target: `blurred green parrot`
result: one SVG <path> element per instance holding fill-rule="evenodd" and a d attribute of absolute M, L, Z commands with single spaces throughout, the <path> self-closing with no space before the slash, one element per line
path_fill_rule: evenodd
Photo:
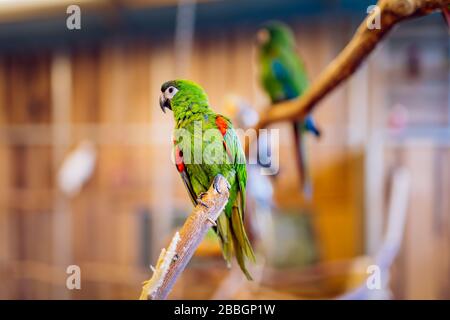
<path fill-rule="evenodd" d="M 245 261 L 249 259 L 255 261 L 253 250 L 247 236 L 243 223 L 246 195 L 246 187 L 247 177 L 245 156 L 237 135 L 230 121 L 226 117 L 216 114 L 209 106 L 207 95 L 201 87 L 193 82 L 186 80 L 175 80 L 164 83 L 161 88 L 160 105 L 163 111 L 167 108 L 172 110 L 175 120 L 174 143 L 174 154 L 176 167 L 182 178 L 184 184 L 194 205 L 200 204 L 205 205 L 202 201 L 202 197 L 212 183 L 217 190 L 215 178 L 219 173 L 226 178 L 230 185 L 230 194 L 228 202 L 217 220 L 217 225 L 214 229 L 220 239 L 223 255 L 229 266 L 233 252 L 240 267 L 248 279 L 252 279 L 246 268 Z"/>
<path fill-rule="evenodd" d="M 308 80 L 305 68 L 303 63 L 296 53 L 295 41 L 293 33 L 288 26 L 280 22 L 274 22 L 268 23 L 257 32 L 257 41 L 259 49 L 260 77 L 262 86 L 273 104 L 299 97 L 305 91 L 308 86 Z M 308 169 L 304 135 L 305 132 L 310 132 L 319 138 L 320 132 L 316 127 L 312 117 L 309 115 L 304 120 L 293 124 L 294 137 L 298 167 L 301 175 L 301 181 L 304 195 L 310 198 L 312 194 L 312 187 L 310 174 Z"/>

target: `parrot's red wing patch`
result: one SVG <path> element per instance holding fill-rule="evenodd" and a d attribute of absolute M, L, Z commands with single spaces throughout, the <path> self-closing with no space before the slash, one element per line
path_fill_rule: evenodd
<path fill-rule="evenodd" d="M 175 160 L 176 167 L 183 181 L 183 182 L 187 189 L 189 193 L 191 199 L 194 205 L 197 205 L 197 197 L 193 189 L 187 169 L 183 159 L 183 152 L 178 146 L 176 140 L 173 140 L 174 144 Z"/>
<path fill-rule="evenodd" d="M 217 116 L 215 121 L 218 129 L 224 138 L 227 131 L 228 127 L 228 125 L 227 120 L 224 118 L 220 116 Z M 226 151 L 230 160 L 232 160 L 232 156 L 230 151 L 226 144 L 225 139 L 224 139 L 223 144 Z"/>
<path fill-rule="evenodd" d="M 225 118 L 221 117 L 222 116 L 217 116 L 215 121 L 218 128 L 222 135 L 223 136 L 225 136 L 226 133 L 228 128 L 228 124 Z"/>
<path fill-rule="evenodd" d="M 175 146 L 175 162 L 178 172 L 182 172 L 185 170 L 185 166 L 183 160 L 183 155 L 182 151 L 177 147 L 179 146 Z"/>

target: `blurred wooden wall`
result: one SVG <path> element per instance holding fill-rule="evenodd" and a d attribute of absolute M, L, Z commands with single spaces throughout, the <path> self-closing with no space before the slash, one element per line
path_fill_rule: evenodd
<path fill-rule="evenodd" d="M 191 206 L 183 186 L 170 160 L 172 120 L 171 113 L 163 115 L 158 104 L 160 86 L 164 81 L 177 77 L 172 40 L 153 43 L 145 39 L 107 39 L 94 45 L 58 48 L 51 52 L 33 51 L 0 54 L 0 173 L 3 178 L 0 182 L 0 279 L 0 298 L 137 298 L 141 283 L 149 274 L 148 264 L 155 261 L 160 249 L 172 234 L 174 219 L 190 212 Z M 293 156 L 289 126 L 281 123 L 281 171 L 276 183 L 276 198 L 282 209 L 307 212 L 313 219 L 323 261 L 350 258 L 364 253 L 364 175 L 365 151 L 374 100 L 361 84 L 372 76 L 372 64 L 363 68 L 359 76 L 324 100 L 315 114 L 317 123 L 324 131 L 323 139 L 309 141 L 314 190 L 313 202 L 307 203 L 300 195 Z M 202 85 L 209 94 L 212 106 L 220 112 L 226 94 L 232 93 L 244 97 L 260 111 L 268 104 L 256 81 L 257 69 L 252 39 L 254 30 L 233 27 L 225 31 L 204 32 L 195 42 L 192 63 L 188 70 L 188 77 Z M 339 51 L 351 34 L 350 25 L 340 21 L 331 31 L 326 23 L 300 24 L 295 26 L 299 49 L 306 62 L 312 80 Z M 97 144 L 99 154 L 94 177 L 75 198 L 70 199 L 61 194 L 55 184 L 55 173 L 66 153 L 85 138 Z M 64 287 L 66 277 L 65 266 L 77 263 L 82 269 L 84 290 L 68 292 Z M 64 85 L 55 80 L 55 72 L 67 80 Z M 67 93 L 67 103 L 54 98 Z M 432 194 L 422 193 L 429 203 L 433 202 Z M 57 225 L 56 221 L 64 221 L 64 226 Z M 443 186 L 448 192 L 448 180 Z"/>
<path fill-rule="evenodd" d="M 78 264 L 83 269 L 95 268 L 88 278 L 105 270 L 118 271 L 130 287 L 111 293 L 110 273 L 105 272 L 104 279 L 92 279 L 80 293 L 70 293 L 69 297 L 133 298 L 143 279 L 136 276 L 138 270 L 144 271 L 171 234 L 174 215 L 189 212 L 191 206 L 183 186 L 170 161 L 172 118 L 160 112 L 158 104 L 159 88 L 163 82 L 176 76 L 172 40 L 154 44 L 144 39 L 123 40 L 107 39 L 99 44 L 59 49 L 49 52 L 38 51 L 3 54 L 0 61 L 1 169 L 5 178 L 2 182 L 1 226 L 4 230 L 0 257 L 6 275 L 14 268 L 18 282 L 13 282 L 11 289 L 0 291 L 2 298 L 45 298 L 63 294 L 34 271 L 39 267 L 58 270 L 56 279 L 65 277 L 63 265 Z M 318 122 L 326 133 L 321 141 L 310 141 L 315 188 L 313 203 L 307 206 L 314 219 L 322 256 L 324 260 L 350 257 L 362 252 L 361 218 L 362 214 L 362 153 L 348 146 L 344 128 L 348 125 L 348 109 L 332 107 L 345 104 L 345 90 L 329 98 L 317 114 Z M 216 33 L 207 33 L 194 44 L 192 63 L 188 70 L 189 77 L 204 86 L 215 109 L 220 111 L 226 94 L 236 94 L 248 100 L 260 111 L 268 103 L 256 80 L 257 74 L 251 30 L 233 29 Z M 99 156 L 94 177 L 77 197 L 68 200 L 56 189 L 55 173 L 65 154 L 84 138 L 98 144 Z M 338 52 L 336 36 L 349 29 L 344 26 L 330 34 L 324 26 L 299 26 L 298 40 L 312 78 Z M 280 125 L 282 141 L 281 149 L 282 169 L 277 184 L 277 200 L 286 208 L 297 208 L 305 204 L 298 190 L 298 179 L 296 175 L 288 126 Z M 54 97 L 68 89 L 60 83 L 52 83 L 52 77 L 59 71 L 57 61 L 66 61 L 69 66 L 67 73 L 71 83 L 67 103 L 55 105 Z M 69 119 L 57 119 L 54 111 L 62 109 Z M 64 219 L 67 230 L 58 230 L 57 219 Z M 69 247 L 63 253 L 54 243 L 60 241 Z M 55 217 L 55 210 L 63 210 L 62 216 Z M 145 251 L 150 261 L 141 261 Z M 36 284 L 36 291 L 32 286 L 22 287 L 30 283 Z M 146 246 L 142 245 L 145 240 L 151 242 Z"/>
<path fill-rule="evenodd" d="M 449 86 L 450 82 L 450 50 L 447 30 L 438 20 L 436 24 L 410 24 L 396 30 L 388 39 L 383 48 L 374 54 L 369 65 L 372 107 L 371 116 L 372 136 L 366 157 L 376 156 L 371 163 L 377 166 L 366 168 L 379 177 L 371 183 L 378 184 L 370 190 L 375 191 L 367 203 L 374 208 L 366 207 L 366 219 L 376 229 L 386 229 L 386 206 L 389 200 L 390 182 L 394 169 L 402 167 L 409 171 L 411 182 L 406 225 L 401 250 L 393 266 L 392 287 L 395 299 L 450 299 L 450 210 L 448 197 L 450 178 L 449 172 L 450 126 Z M 385 212 L 382 216 L 377 212 Z M 376 220 L 369 217 L 376 216 Z"/>

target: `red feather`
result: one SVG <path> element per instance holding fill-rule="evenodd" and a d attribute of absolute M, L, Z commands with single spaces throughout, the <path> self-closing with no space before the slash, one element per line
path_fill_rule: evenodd
<path fill-rule="evenodd" d="M 223 136 L 225 136 L 226 133 L 228 128 L 228 125 L 226 121 L 223 117 L 219 116 L 217 116 L 215 121 L 218 128 L 222 135 Z"/>
<path fill-rule="evenodd" d="M 182 172 L 185 170 L 185 166 L 183 160 L 183 155 L 181 150 L 180 150 L 177 145 L 175 148 L 175 161 L 178 172 Z"/>
<path fill-rule="evenodd" d="M 221 117 L 222 116 L 217 116 L 215 121 L 217 126 L 223 137 L 224 137 L 226 133 L 228 128 L 228 124 L 225 118 Z M 233 158 L 230 151 L 227 146 L 225 141 L 224 139 L 223 144 L 225 149 L 231 161 Z"/>

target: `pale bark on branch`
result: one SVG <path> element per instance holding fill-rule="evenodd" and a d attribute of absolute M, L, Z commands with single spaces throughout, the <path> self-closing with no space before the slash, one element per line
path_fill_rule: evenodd
<path fill-rule="evenodd" d="M 157 300 L 166 299 L 176 281 L 181 274 L 192 257 L 195 251 L 205 235 L 207 231 L 215 222 L 224 209 L 229 197 L 229 185 L 226 179 L 222 175 L 218 175 L 206 194 L 201 197 L 202 204 L 198 204 L 187 219 L 179 232 L 176 233 L 167 249 L 162 249 L 157 265 L 154 269 L 152 278 L 144 282 L 144 284 L 140 298 L 142 300 Z"/>
<path fill-rule="evenodd" d="M 352 75 L 361 64 L 369 55 L 388 32 L 398 23 L 405 20 L 426 15 L 438 10 L 442 9 L 450 4 L 450 0 L 380 0 L 377 4 L 380 10 L 376 10 L 364 20 L 357 30 L 352 39 L 342 51 L 325 69 L 306 91 L 301 97 L 278 104 L 265 110 L 255 128 L 258 135 L 260 129 L 265 128 L 269 125 L 277 122 L 288 121 L 301 120 L 315 108 L 318 102 L 331 92 L 340 84 Z M 380 14 L 381 29 L 369 29 L 368 26 L 373 20 L 376 14 Z M 246 147 L 248 152 L 249 145 L 247 143 Z"/>

